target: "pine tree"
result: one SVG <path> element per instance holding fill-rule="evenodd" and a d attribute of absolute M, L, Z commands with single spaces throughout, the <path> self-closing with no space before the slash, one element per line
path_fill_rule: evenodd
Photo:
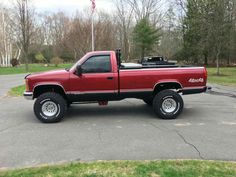
<path fill-rule="evenodd" d="M 138 50 L 140 55 L 142 58 L 146 55 L 148 55 L 151 50 L 153 49 L 154 45 L 158 43 L 160 38 L 159 32 L 160 31 L 152 26 L 147 18 L 143 18 L 145 19 L 140 20 L 136 25 L 133 32 L 133 38 L 135 46 Z"/>

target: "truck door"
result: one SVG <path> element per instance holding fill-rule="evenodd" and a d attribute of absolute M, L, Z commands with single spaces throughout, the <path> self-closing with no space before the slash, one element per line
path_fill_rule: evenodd
<path fill-rule="evenodd" d="M 117 78 L 116 73 L 112 71 L 111 59 L 110 55 L 95 55 L 97 56 L 92 56 L 87 59 L 83 64 L 81 64 L 82 71 L 82 75 L 80 76 L 73 74 L 70 79 L 71 94 L 76 95 L 77 95 L 77 99 L 79 99 L 82 101 L 94 101 L 103 100 L 103 101 L 112 99 L 116 94 L 118 92 L 117 87 Z"/>

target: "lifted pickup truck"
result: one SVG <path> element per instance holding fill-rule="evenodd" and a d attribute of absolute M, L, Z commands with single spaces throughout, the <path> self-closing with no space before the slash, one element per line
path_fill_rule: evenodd
<path fill-rule="evenodd" d="M 122 64 L 120 58 L 120 51 L 98 51 L 88 53 L 77 62 L 74 66 L 69 69 L 52 71 L 41 73 L 28 75 L 25 77 L 26 85 L 26 90 L 24 93 L 25 99 L 36 99 L 34 106 L 34 113 L 39 120 L 45 123 L 51 123 L 61 121 L 68 106 L 73 103 L 84 103 L 97 102 L 101 105 L 106 105 L 110 101 L 114 101 L 129 98 L 134 98 L 141 99 L 150 106 L 152 105 L 157 116 L 163 119 L 174 119 L 180 114 L 183 109 L 183 100 L 180 95 L 201 93 L 206 91 L 207 72 L 204 67 L 168 66 L 163 65 L 159 66 L 145 66 L 138 64 Z"/>

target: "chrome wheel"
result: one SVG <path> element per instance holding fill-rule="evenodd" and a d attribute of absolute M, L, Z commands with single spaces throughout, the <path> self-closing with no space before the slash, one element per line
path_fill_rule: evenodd
<path fill-rule="evenodd" d="M 168 98 L 164 100 L 162 104 L 162 108 L 164 112 L 165 111 L 167 113 L 171 113 L 175 111 L 177 107 L 177 104 L 175 100 L 171 98 Z"/>
<path fill-rule="evenodd" d="M 66 100 L 60 94 L 53 92 L 47 92 L 42 94 L 36 99 L 36 100 L 34 104 L 34 112 L 36 116 L 41 122 L 46 123 L 54 123 L 59 122 L 63 119 L 66 109 Z"/>
<path fill-rule="evenodd" d="M 58 108 L 56 104 L 57 103 L 55 103 L 51 101 L 45 101 L 47 102 L 43 103 L 42 108 L 42 112 L 45 116 L 50 117 L 55 116 L 58 110 Z"/>

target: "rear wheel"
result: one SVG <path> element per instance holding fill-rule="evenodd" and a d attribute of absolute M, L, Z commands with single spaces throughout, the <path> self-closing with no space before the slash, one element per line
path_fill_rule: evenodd
<path fill-rule="evenodd" d="M 182 97 L 177 93 L 171 90 L 164 90 L 160 92 L 154 97 L 153 106 L 153 108 L 158 117 L 162 118 L 163 119 L 174 119 L 182 112 L 184 103 Z"/>
<path fill-rule="evenodd" d="M 65 99 L 60 95 L 56 93 L 50 92 L 46 93 L 45 93 L 39 96 L 35 102 L 34 107 L 34 112 L 37 118 L 41 121 L 45 123 L 53 123 L 61 121 L 64 116 L 64 115 L 66 108 L 67 105 Z"/>

